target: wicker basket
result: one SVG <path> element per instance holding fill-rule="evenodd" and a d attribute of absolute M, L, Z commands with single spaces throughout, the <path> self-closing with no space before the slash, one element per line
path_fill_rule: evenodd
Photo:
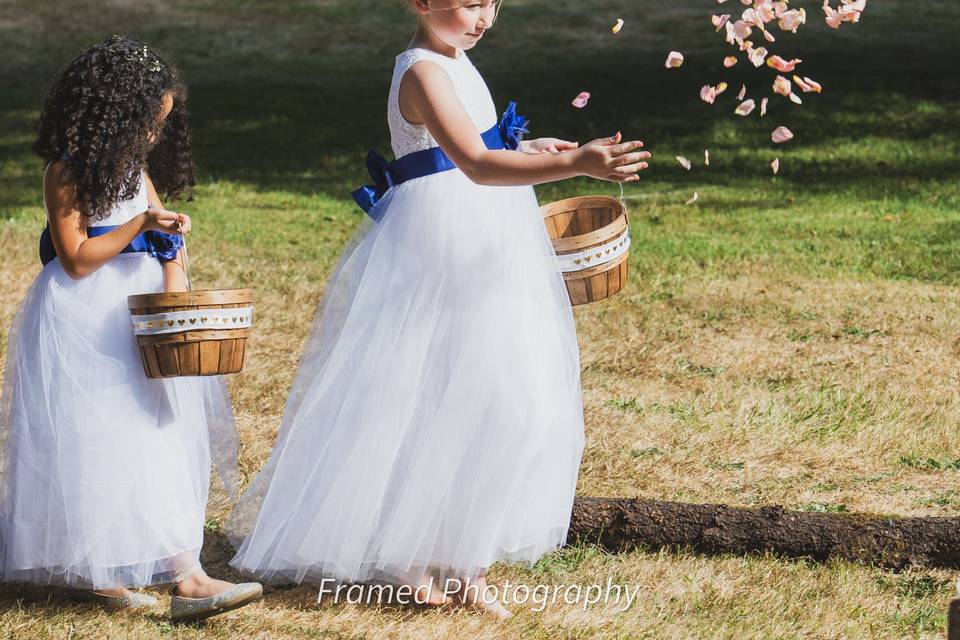
<path fill-rule="evenodd" d="M 251 327 L 253 292 L 249 289 L 222 290 L 190 291 L 132 295 L 128 297 L 128 303 L 145 373 L 150 378 L 220 375 L 240 372 L 243 365 L 246 342 Z"/>
<path fill-rule="evenodd" d="M 584 196 L 554 202 L 541 207 L 547 230 L 558 258 L 571 302 L 575 306 L 598 301 L 609 297 L 620 291 L 627 283 L 627 264 L 630 242 L 626 208 L 620 200 L 605 196 Z"/>

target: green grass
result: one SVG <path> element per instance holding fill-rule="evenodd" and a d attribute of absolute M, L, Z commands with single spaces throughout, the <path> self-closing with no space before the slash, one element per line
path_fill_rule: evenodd
<path fill-rule="evenodd" d="M 640 183 L 626 187 L 632 237 L 629 287 L 614 299 L 577 310 L 588 437 L 578 492 L 749 505 L 777 503 L 808 511 L 956 516 L 960 410 L 955 376 L 960 297 L 960 81 L 951 72 L 960 4 L 933 0 L 872 0 L 861 22 L 834 32 L 823 25 L 819 0 L 797 0 L 811 18 L 796 36 L 782 35 L 772 51 L 804 60 L 801 70 L 826 88 L 797 107 L 769 92 L 772 70 L 720 66 L 729 49 L 708 23 L 715 1 L 507 0 L 500 22 L 470 57 L 487 79 L 499 107 L 516 98 L 534 133 L 584 141 L 618 131 L 643 139 L 655 157 Z M 269 452 L 298 356 L 326 278 L 363 215 L 348 194 L 366 179 L 363 161 L 367 148 L 389 149 L 384 106 L 394 58 L 413 32 L 401 0 L 157 1 L 97 3 L 7 0 L 0 16 L 0 240 L 8 262 L 0 272 L 0 342 L 38 264 L 35 245 L 43 220 L 39 161 L 28 152 L 38 106 L 52 73 L 86 45 L 110 33 L 127 32 L 163 49 L 181 65 L 191 86 L 191 113 L 200 183 L 194 201 L 177 205 L 193 216 L 192 269 L 197 286 L 254 286 L 259 312 L 246 370 L 229 380 L 243 439 L 242 470 L 253 474 Z M 611 575 L 641 586 L 642 605 L 623 615 L 560 606 L 498 627 L 468 615 L 309 606 L 315 595 L 309 588 L 271 590 L 263 603 L 198 628 L 172 628 L 159 617 L 111 616 L 54 598 L 1 591 L 0 635 L 19 637 L 311 637 L 836 638 L 941 638 L 951 575 L 934 571 L 895 574 L 841 563 L 818 564 L 766 557 L 703 558 L 682 550 L 614 555 L 578 545 L 546 557 L 531 569 L 499 567 L 496 578 L 585 583 Z M 580 179 L 537 187 L 541 202 L 588 193 L 619 194 L 615 185 Z M 211 505 L 205 562 L 212 572 L 228 576 L 220 530 L 225 505 Z M 752 98 L 771 96 L 767 118 L 733 116 L 741 82 Z M 698 99 L 699 86 L 724 80 L 731 86 L 711 107 Z M 787 145 L 772 145 L 769 131 L 782 123 L 797 134 Z M 662 63 L 671 48 L 687 54 L 683 68 L 666 72 Z M 575 110 L 568 103 L 582 89 L 594 94 L 587 109 Z M 618 16 L 627 22 L 617 37 L 608 30 Z M 678 154 L 695 162 L 688 173 L 673 158 Z M 768 166 L 775 156 L 783 163 L 776 177 Z M 683 205 L 695 190 L 698 204 Z"/>

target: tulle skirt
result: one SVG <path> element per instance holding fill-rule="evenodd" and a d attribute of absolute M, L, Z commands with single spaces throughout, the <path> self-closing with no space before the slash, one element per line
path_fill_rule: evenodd
<path fill-rule="evenodd" d="M 211 443 L 228 490 L 234 483 L 237 441 L 228 394 L 221 378 L 146 379 L 130 323 L 127 294 L 163 291 L 161 263 L 144 253 L 120 254 L 91 275 L 77 281 L 69 277 L 57 259 L 46 265 L 31 287 L 16 316 L 9 339 L 0 425 L 2 464 L 0 471 L 0 568 L 4 580 L 80 586 L 95 589 L 166 582 L 198 565 L 210 479 Z"/>
<path fill-rule="evenodd" d="M 328 286 L 297 373 L 273 453 L 227 520 L 228 533 L 239 549 L 231 564 L 271 583 L 333 578 L 345 582 L 418 580 L 420 576 L 473 577 L 498 560 L 532 562 L 565 541 L 583 444 L 583 427 L 578 348 L 571 307 L 532 187 L 480 187 L 457 169 L 402 184 L 388 192 L 373 213 L 382 213 L 381 222 L 365 221 L 342 257 Z"/>

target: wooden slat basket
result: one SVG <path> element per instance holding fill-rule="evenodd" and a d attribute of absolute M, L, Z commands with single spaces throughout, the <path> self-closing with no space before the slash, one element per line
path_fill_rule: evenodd
<path fill-rule="evenodd" d="M 128 296 L 128 303 L 145 373 L 150 378 L 220 375 L 240 372 L 243 366 L 246 343 L 252 322 L 253 291 L 249 289 L 225 289 L 143 294 Z"/>
<path fill-rule="evenodd" d="M 620 200 L 606 196 L 586 196 L 567 199 L 543 205 L 541 209 L 546 227 L 558 259 L 572 305 L 581 305 L 605 299 L 619 292 L 626 284 L 630 240 L 626 208 Z"/>

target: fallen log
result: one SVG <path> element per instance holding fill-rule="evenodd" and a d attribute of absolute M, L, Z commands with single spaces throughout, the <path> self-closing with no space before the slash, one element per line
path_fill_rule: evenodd
<path fill-rule="evenodd" d="M 578 497 L 575 502 L 567 543 L 589 542 L 615 552 L 644 548 L 687 548 L 708 554 L 766 552 L 793 558 L 810 558 L 820 561 L 840 559 L 896 570 L 911 568 L 960 568 L 960 517 L 925 517 L 897 518 L 850 514 L 798 512 L 774 506 L 753 509 L 714 504 L 692 504 L 643 500 Z"/>
<path fill-rule="evenodd" d="M 960 599 L 952 600 L 948 612 L 948 640 L 960 640 Z"/>

